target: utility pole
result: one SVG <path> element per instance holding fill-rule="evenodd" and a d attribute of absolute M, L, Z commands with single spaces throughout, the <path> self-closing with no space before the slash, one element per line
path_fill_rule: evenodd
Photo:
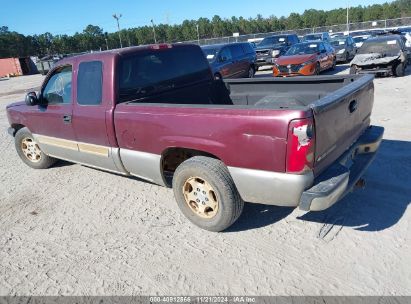
<path fill-rule="evenodd" d="M 200 41 L 199 30 L 199 26 L 200 25 L 196 24 L 197 36 L 198 45 L 200 45 Z"/>
<path fill-rule="evenodd" d="M 105 31 L 104 36 L 106 44 L 106 49 L 108 50 L 109 49 L 108 46 L 108 41 L 107 36 L 108 38 L 108 33 L 106 32 Z"/>
<path fill-rule="evenodd" d="M 347 0 L 347 13 L 346 17 L 347 21 L 347 32 L 349 35 L 349 3 Z"/>
<path fill-rule="evenodd" d="M 122 43 L 120 29 L 119 20 L 122 16 L 122 14 L 116 15 L 118 14 L 114 14 L 112 15 L 114 19 L 115 18 L 117 22 L 118 32 L 120 44 L 120 48 L 122 48 Z"/>
<path fill-rule="evenodd" d="M 156 34 L 155 30 L 155 26 L 152 18 L 151 20 L 152 25 L 154 40 L 155 44 L 157 44 Z"/>

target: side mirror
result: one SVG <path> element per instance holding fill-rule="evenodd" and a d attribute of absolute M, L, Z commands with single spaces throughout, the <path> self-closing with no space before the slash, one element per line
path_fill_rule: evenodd
<path fill-rule="evenodd" d="M 35 92 L 29 92 L 28 94 L 27 92 L 25 99 L 25 103 L 29 106 L 34 106 L 38 104 L 39 102 L 39 101 Z"/>

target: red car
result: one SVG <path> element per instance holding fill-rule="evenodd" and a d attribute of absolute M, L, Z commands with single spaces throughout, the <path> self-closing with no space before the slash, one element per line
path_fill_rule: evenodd
<path fill-rule="evenodd" d="M 309 41 L 294 45 L 282 56 L 277 59 L 273 68 L 273 76 L 279 76 L 283 77 L 294 76 L 299 76 L 318 75 L 323 71 L 330 69 L 334 69 L 336 65 L 336 57 L 334 49 L 326 42 L 318 41 Z"/>

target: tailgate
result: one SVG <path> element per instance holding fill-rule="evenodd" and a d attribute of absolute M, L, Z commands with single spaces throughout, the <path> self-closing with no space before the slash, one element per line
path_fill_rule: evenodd
<path fill-rule="evenodd" d="M 346 78 L 347 83 L 341 88 L 327 95 L 311 106 L 315 120 L 316 142 L 314 172 L 316 176 L 318 175 L 331 164 L 351 146 L 370 124 L 370 119 L 374 98 L 373 75 L 365 75 L 360 77 Z"/>

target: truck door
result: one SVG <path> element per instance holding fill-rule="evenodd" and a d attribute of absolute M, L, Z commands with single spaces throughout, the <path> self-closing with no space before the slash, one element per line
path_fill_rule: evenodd
<path fill-rule="evenodd" d="M 113 134 L 112 130 L 113 128 L 112 118 L 113 108 L 112 99 L 103 89 L 103 83 L 107 82 L 107 87 L 113 86 L 109 79 L 111 75 L 110 71 L 111 65 L 108 61 L 106 67 L 103 61 L 94 60 L 92 61 L 83 61 L 78 63 L 77 70 L 75 77 L 76 84 L 74 92 L 73 115 L 73 126 L 79 150 L 79 157 L 78 162 L 95 167 L 117 172 L 123 171 L 118 157 L 119 153 L 113 140 L 110 142 L 108 134 Z"/>
<path fill-rule="evenodd" d="M 71 154 L 76 153 L 77 147 L 75 141 L 75 137 L 72 125 L 72 113 L 73 109 L 72 104 L 72 64 L 65 64 L 55 68 L 50 75 L 45 81 L 41 89 L 40 96 L 40 104 L 36 107 L 32 107 L 33 111 L 30 116 L 32 123 L 30 130 L 43 151 L 47 154 L 59 158 L 71 160 Z"/>

